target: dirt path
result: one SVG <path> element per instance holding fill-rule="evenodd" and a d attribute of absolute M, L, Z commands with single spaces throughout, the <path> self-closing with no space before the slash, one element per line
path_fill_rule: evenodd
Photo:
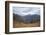
<path fill-rule="evenodd" d="M 17 21 L 13 21 L 13 28 L 25 27 L 39 27 L 40 25 L 40 23 L 39 22 L 35 22 L 34 24 L 34 22 L 30 23 L 19 22 Z"/>

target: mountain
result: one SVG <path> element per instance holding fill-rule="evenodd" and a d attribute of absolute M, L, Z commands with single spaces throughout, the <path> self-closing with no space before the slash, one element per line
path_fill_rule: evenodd
<path fill-rule="evenodd" d="M 13 18 L 18 21 L 27 22 L 38 21 L 40 20 L 40 15 L 36 15 L 35 13 L 35 15 L 31 15 L 29 14 L 25 16 L 21 16 L 17 14 L 13 14 L 14 17 Z"/>
<path fill-rule="evenodd" d="M 13 19 L 17 21 L 24 21 L 23 18 L 24 17 L 17 14 L 13 14 Z"/>
<path fill-rule="evenodd" d="M 24 16 L 24 18 L 25 22 L 29 22 L 36 21 L 40 20 L 40 15 L 26 15 L 28 16 Z"/>

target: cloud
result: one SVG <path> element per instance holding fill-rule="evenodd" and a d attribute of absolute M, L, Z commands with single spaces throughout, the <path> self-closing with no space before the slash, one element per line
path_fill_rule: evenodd
<path fill-rule="evenodd" d="M 23 16 L 30 14 L 33 15 L 35 14 L 40 15 L 40 8 L 36 7 L 13 7 L 13 13 L 16 14 Z"/>

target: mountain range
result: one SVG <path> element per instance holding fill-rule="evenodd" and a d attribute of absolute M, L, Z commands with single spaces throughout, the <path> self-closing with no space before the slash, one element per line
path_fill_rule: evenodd
<path fill-rule="evenodd" d="M 38 21 L 40 20 L 40 15 L 35 14 L 33 15 L 27 14 L 29 15 L 24 16 L 21 16 L 17 14 L 13 14 L 13 19 L 17 21 L 26 22 Z"/>

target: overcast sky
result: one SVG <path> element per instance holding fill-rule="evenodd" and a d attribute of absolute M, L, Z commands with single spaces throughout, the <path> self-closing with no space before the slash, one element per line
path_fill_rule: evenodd
<path fill-rule="evenodd" d="M 40 15 L 40 8 L 36 7 L 13 7 L 13 13 L 16 14 L 21 15 L 19 16 L 24 16 L 29 14 L 34 15 L 35 14 Z"/>

